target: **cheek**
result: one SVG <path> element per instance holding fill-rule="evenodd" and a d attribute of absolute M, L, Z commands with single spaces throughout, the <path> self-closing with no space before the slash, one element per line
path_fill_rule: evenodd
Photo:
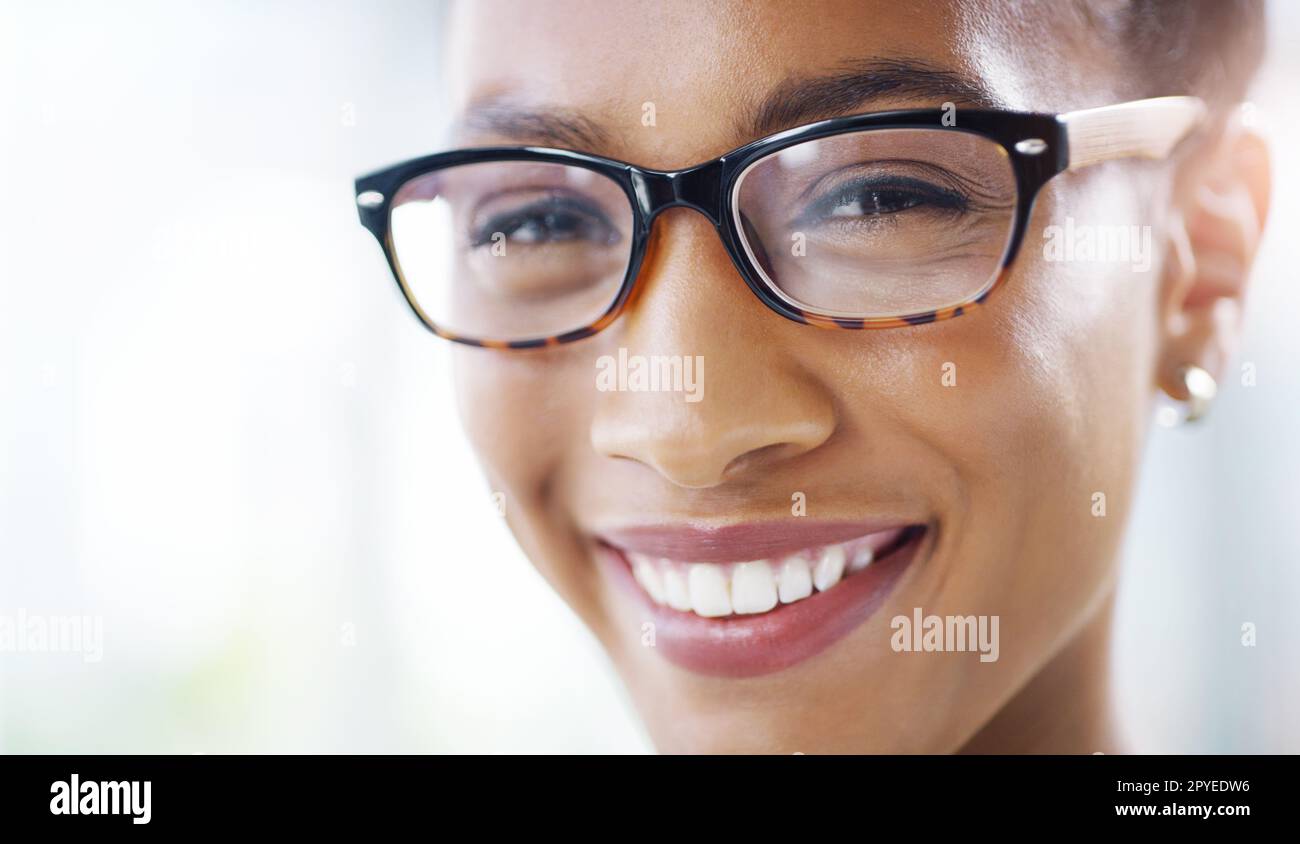
<path fill-rule="evenodd" d="M 610 635 L 611 624 L 598 594 L 598 581 L 585 566 L 573 564 L 589 556 L 576 531 L 564 529 L 572 524 L 571 493 L 566 489 L 575 474 L 590 466 L 590 421 L 595 394 L 595 360 L 600 354 L 598 343 L 581 343 L 531 352 L 507 353 L 467 348 L 454 349 L 453 368 L 461 423 L 493 490 L 504 493 L 505 517 L 516 540 L 538 571 L 609 647 L 617 640 Z"/>
<path fill-rule="evenodd" d="M 1119 542 L 1146 423 L 1154 363 L 1157 267 L 1139 273 L 1115 263 L 1047 260 L 1042 232 L 1065 213 L 1049 193 L 1040 203 L 1012 272 L 981 308 L 967 316 L 897 335 L 868 369 L 897 373 L 887 382 L 862 383 L 854 389 L 883 398 L 891 422 L 876 431 L 884 451 L 908 455 L 918 474 L 941 479 L 947 523 L 942 555 L 950 564 L 934 588 L 934 605 L 949 604 L 951 614 L 979 612 L 1002 615 L 1004 642 L 1035 644 L 1007 654 L 1007 670 L 1020 671 L 1043 656 L 1056 637 L 1084 612 L 1105 583 Z M 1138 219 L 1134 210 L 1107 196 L 1071 193 L 1070 209 L 1078 224 Z M 862 436 L 869 441 L 873 433 L 864 420 Z"/>
<path fill-rule="evenodd" d="M 1131 466 L 1145 423 L 1155 357 L 1155 306 L 1159 275 L 1149 226 L 1129 192 L 1107 190 L 1103 180 L 1074 184 L 1064 179 L 1040 198 L 1013 268 L 984 306 L 967 317 L 932 326 L 933 331 L 911 337 L 902 353 L 913 383 L 925 385 L 920 400 L 909 405 L 912 424 L 967 477 L 991 484 L 1014 481 L 1027 491 L 1046 489 L 1081 493 L 1080 485 L 1103 482 Z M 1064 258 L 1047 247 L 1055 230 L 1070 231 L 1077 241 L 1083 231 L 1129 231 L 1132 226 L 1144 254 L 1136 261 L 1088 259 L 1082 249 Z"/>
<path fill-rule="evenodd" d="M 1056 469 L 1056 488 L 1081 493 L 1080 484 L 1121 484 L 1131 474 L 1144 432 L 1154 378 L 1157 334 L 1156 312 L 1161 264 L 1156 255 L 1155 222 L 1145 214 L 1132 186 L 1102 172 L 1061 178 L 1041 197 L 996 318 L 986 349 L 1003 367 L 988 374 L 989 387 L 1006 410 L 1003 429 L 1035 447 Z"/>
<path fill-rule="evenodd" d="M 458 408 L 463 427 L 489 479 L 528 513 L 545 503 L 553 479 L 569 453 L 585 441 L 581 420 L 587 412 L 594 377 L 581 364 L 586 359 L 581 350 L 571 346 L 530 352 L 504 352 L 458 347 L 454 352 L 453 364 Z"/>
<path fill-rule="evenodd" d="M 582 343 L 531 352 L 503 352 L 457 347 L 452 361 L 461 422 L 492 489 L 505 495 L 505 518 L 526 555 L 553 587 L 598 630 L 602 622 L 595 614 L 594 581 L 583 568 L 565 562 L 586 558 L 575 532 L 556 528 L 572 523 L 565 490 L 575 471 L 589 464 L 591 415 L 595 392 L 594 359 L 598 355 L 597 344 Z"/>

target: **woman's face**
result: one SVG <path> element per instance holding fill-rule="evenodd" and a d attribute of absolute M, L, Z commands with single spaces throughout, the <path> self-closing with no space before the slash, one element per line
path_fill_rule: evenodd
<path fill-rule="evenodd" d="M 661 750 L 831 753 L 958 750 L 1104 609 L 1112 589 L 1115 560 L 1161 359 L 1159 303 L 1166 256 L 1162 228 L 1171 176 L 1163 165 L 1123 163 L 1060 175 L 1044 187 L 1013 270 L 986 303 L 959 318 L 905 329 L 830 332 L 787 321 L 766 307 L 746 288 L 709 221 L 683 207 L 661 215 L 629 309 L 601 334 L 569 345 L 525 352 L 456 349 L 458 392 L 464 423 L 524 551 L 607 649 Z M 957 122 L 977 89 L 1005 108 L 1053 112 L 1123 100 L 1108 82 L 1115 62 L 1024 9 L 1015 16 L 980 6 L 852 0 L 779 4 L 692 1 L 688 3 L 462 3 L 455 12 L 451 75 L 461 143 L 563 146 L 564 132 L 585 137 L 583 150 L 657 169 L 685 168 L 753 140 L 754 115 L 795 115 L 801 83 L 856 68 L 870 74 L 899 59 L 934 71 L 842 86 L 839 114 L 955 103 Z M 1048 260 L 1043 232 L 1069 225 L 1151 226 L 1146 265 Z M 669 355 L 703 363 L 698 393 L 600 389 L 599 374 L 621 352 L 634 356 Z M 900 617 L 918 615 L 986 618 L 983 651 L 899 651 Z M 852 570 L 864 547 L 875 548 L 875 561 Z M 655 571 L 638 579 L 629 570 L 637 561 Z M 799 125 L 833 114 L 797 115 Z M 833 583 L 841 553 L 846 572 Z"/>

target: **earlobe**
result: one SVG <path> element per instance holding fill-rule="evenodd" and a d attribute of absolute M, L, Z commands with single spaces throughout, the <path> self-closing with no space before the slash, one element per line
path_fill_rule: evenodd
<path fill-rule="evenodd" d="M 1267 148 L 1258 134 L 1235 123 L 1225 127 L 1215 147 L 1184 163 L 1174 212 L 1170 218 L 1167 256 L 1160 292 L 1160 319 L 1163 341 L 1156 382 L 1160 389 L 1179 401 L 1191 400 L 1183 375 L 1188 367 L 1198 367 L 1217 379 L 1235 350 L 1251 271 L 1269 205 L 1269 165 Z"/>

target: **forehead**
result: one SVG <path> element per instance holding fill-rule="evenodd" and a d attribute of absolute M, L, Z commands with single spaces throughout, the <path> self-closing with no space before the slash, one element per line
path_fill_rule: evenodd
<path fill-rule="evenodd" d="M 450 21 L 448 75 L 454 112 L 461 116 L 486 103 L 504 102 L 534 110 L 562 109 L 597 131 L 608 155 L 636 152 L 646 166 L 680 166 L 751 140 L 745 127 L 770 95 L 793 80 L 830 74 L 873 60 L 907 60 L 943 72 L 938 89 L 921 94 L 903 89 L 864 110 L 966 101 L 960 80 L 979 85 L 998 105 L 1027 110 L 1056 110 L 1062 98 L 1052 88 L 1071 85 L 1070 46 L 1061 32 L 1069 30 L 1065 3 L 1054 2 L 1055 15 L 1037 15 L 1031 4 L 888 0 L 807 0 L 796 2 L 756 2 L 752 0 L 628 0 L 520 2 L 513 0 L 476 0 L 456 4 Z M 493 142 L 506 139 L 470 136 L 461 140 Z M 943 79 L 953 81 L 951 96 L 944 97 Z M 646 125 L 647 110 L 653 110 L 653 125 Z"/>

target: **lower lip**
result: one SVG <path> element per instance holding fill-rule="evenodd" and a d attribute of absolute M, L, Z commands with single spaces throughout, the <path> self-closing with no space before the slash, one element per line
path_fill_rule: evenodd
<path fill-rule="evenodd" d="M 885 601 L 929 533 L 922 528 L 910 529 L 902 544 L 861 571 L 847 576 L 831 589 L 763 614 L 710 619 L 655 604 L 634 580 L 627 559 L 618 550 L 604 545 L 598 546 L 597 555 L 617 583 L 632 596 L 654 624 L 655 646 L 669 661 L 685 669 L 704 675 L 733 678 L 758 676 L 786 669 L 819 654 L 865 621 Z"/>

